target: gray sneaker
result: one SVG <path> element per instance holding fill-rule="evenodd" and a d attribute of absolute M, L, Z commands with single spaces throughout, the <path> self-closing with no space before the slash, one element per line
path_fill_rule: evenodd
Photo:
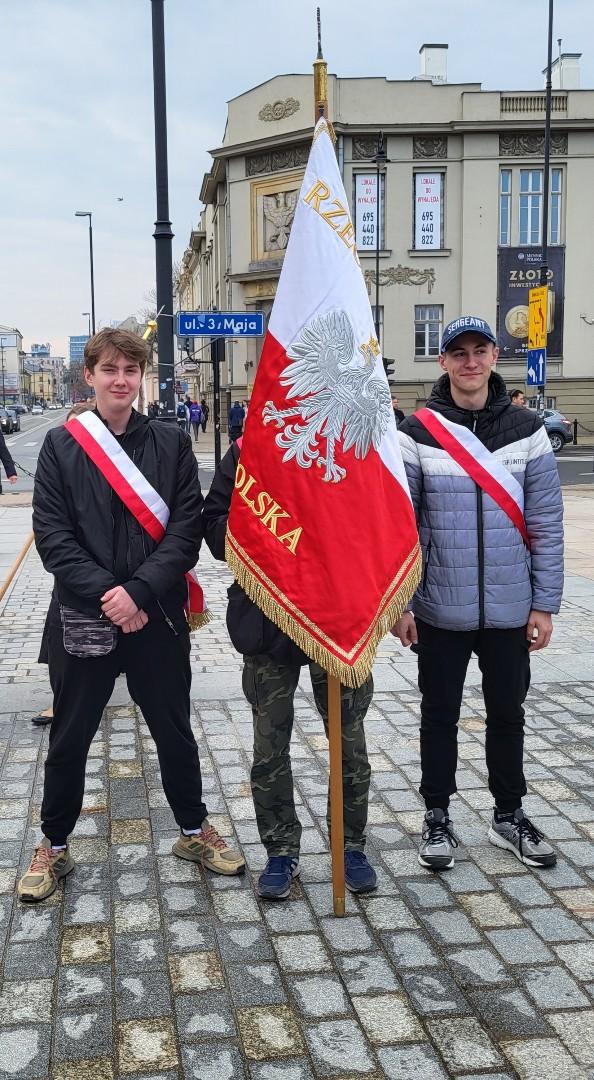
<path fill-rule="evenodd" d="M 436 808 L 431 810 L 427 810 L 424 818 L 422 834 L 418 855 L 418 861 L 423 866 L 435 870 L 442 870 L 451 868 L 454 864 L 454 858 L 453 849 L 458 846 L 458 841 L 453 831 L 452 824 L 446 811 Z"/>
<path fill-rule="evenodd" d="M 532 823 L 525 815 L 522 809 L 518 808 L 512 815 L 507 816 L 501 820 L 497 820 L 494 813 L 488 835 L 489 841 L 495 846 L 512 851 L 520 861 L 527 865 L 535 867 L 549 867 L 555 865 L 557 857 L 555 851 L 546 841 L 543 834 Z"/>

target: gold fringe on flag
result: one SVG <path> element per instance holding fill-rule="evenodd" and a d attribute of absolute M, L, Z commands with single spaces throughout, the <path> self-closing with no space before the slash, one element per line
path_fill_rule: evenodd
<path fill-rule="evenodd" d="M 387 634 L 402 615 L 420 583 L 422 566 L 422 557 L 418 542 L 409 557 L 410 565 L 389 603 L 374 624 L 364 648 L 353 665 L 344 662 L 293 618 L 285 608 L 273 598 L 251 570 L 246 566 L 230 542 L 228 532 L 225 553 L 226 561 L 234 576 L 249 597 L 278 628 L 294 641 L 303 652 L 343 684 L 352 688 L 360 687 L 371 673 L 379 642 Z"/>
<path fill-rule="evenodd" d="M 191 633 L 204 626 L 211 621 L 213 617 L 209 610 L 207 608 L 205 611 L 198 613 L 194 613 L 190 614 L 186 613 L 186 617 L 190 632 Z"/>

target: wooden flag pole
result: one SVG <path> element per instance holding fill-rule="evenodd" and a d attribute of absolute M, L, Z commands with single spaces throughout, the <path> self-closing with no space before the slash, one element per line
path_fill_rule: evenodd
<path fill-rule="evenodd" d="M 331 842 L 332 872 L 333 908 L 335 916 L 342 918 L 345 914 L 344 830 L 343 784 L 342 771 L 342 738 L 341 693 L 340 681 L 337 677 L 328 674 L 328 708 L 330 792 Z"/>

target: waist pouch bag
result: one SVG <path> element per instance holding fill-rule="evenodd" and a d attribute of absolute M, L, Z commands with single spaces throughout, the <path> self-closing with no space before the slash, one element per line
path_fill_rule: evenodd
<path fill-rule="evenodd" d="M 60 605 L 60 612 L 63 634 L 63 643 L 65 651 L 70 655 L 81 658 L 91 658 L 105 656 L 112 652 L 116 648 L 118 637 L 117 627 L 107 619 L 87 615 L 69 607 Z"/>

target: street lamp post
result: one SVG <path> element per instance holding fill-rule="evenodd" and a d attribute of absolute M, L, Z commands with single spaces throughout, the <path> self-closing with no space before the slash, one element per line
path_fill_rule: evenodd
<path fill-rule="evenodd" d="M 88 333 L 89 339 L 91 336 L 91 314 L 88 312 L 85 312 L 81 313 L 83 317 L 86 316 L 88 317 Z"/>
<path fill-rule="evenodd" d="M 552 94 L 552 71 L 553 7 L 553 0 L 548 1 L 548 36 L 546 82 L 544 152 L 543 203 L 542 228 L 542 255 L 540 273 L 540 286 L 548 285 L 548 239 L 550 172 L 550 146 L 551 124 Z M 537 408 L 539 411 L 546 403 L 546 386 L 544 382 L 538 388 Z M 548 325 L 548 309 L 546 316 Z"/>
<path fill-rule="evenodd" d="M 94 285 L 94 273 L 93 250 L 92 225 L 92 212 L 88 211 L 76 211 L 74 216 L 81 217 L 88 217 L 89 221 L 89 239 L 90 261 L 91 302 L 91 309 L 92 331 L 94 336 L 96 327 L 95 320 L 95 308 Z"/>
<path fill-rule="evenodd" d="M 381 211 L 382 207 L 381 198 L 381 177 L 385 170 L 388 160 L 385 149 L 383 132 L 379 131 L 376 154 L 373 160 L 376 166 L 376 205 L 375 258 L 375 323 L 376 337 L 379 345 L 380 339 L 379 297 L 380 279 L 379 262 L 380 250 Z"/>
<path fill-rule="evenodd" d="M 4 346 L 4 338 L 0 338 L 0 343 L 1 368 L 2 380 L 2 402 L 4 408 L 6 406 L 5 389 L 5 369 Z"/>

